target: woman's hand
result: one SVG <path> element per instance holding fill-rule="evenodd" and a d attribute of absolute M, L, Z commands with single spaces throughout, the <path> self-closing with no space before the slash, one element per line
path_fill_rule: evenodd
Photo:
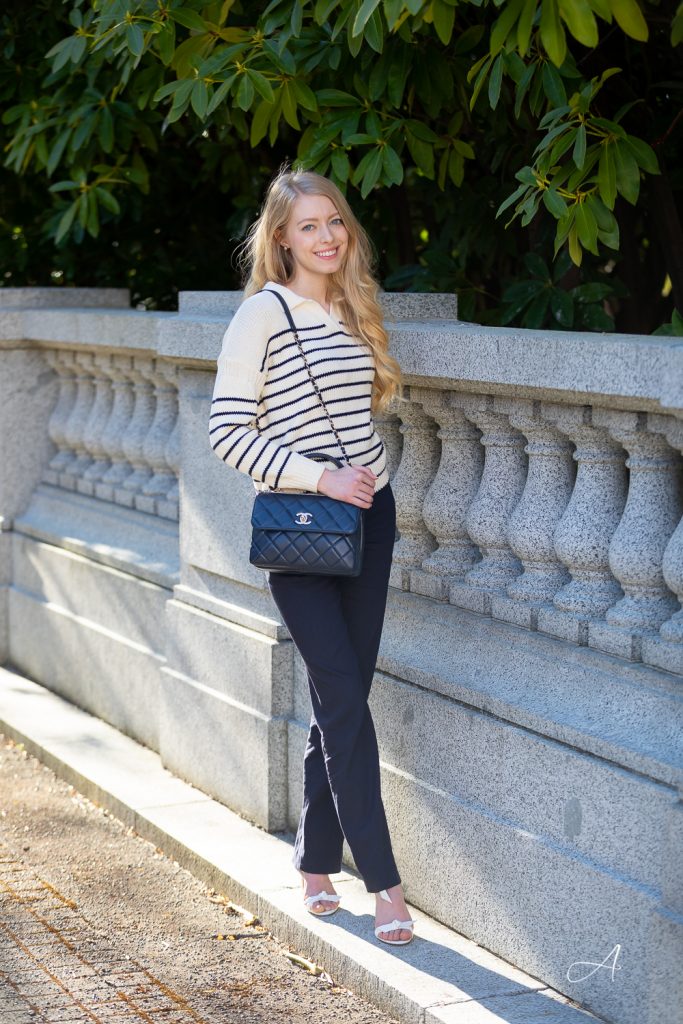
<path fill-rule="evenodd" d="M 363 508 L 371 508 L 374 494 L 376 474 L 367 467 L 350 465 L 346 465 L 339 469 L 333 470 L 325 469 L 318 482 L 317 491 L 335 499 L 345 501 Z"/>

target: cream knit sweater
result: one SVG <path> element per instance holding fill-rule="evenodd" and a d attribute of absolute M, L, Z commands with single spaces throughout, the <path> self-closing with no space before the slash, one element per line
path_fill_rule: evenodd
<path fill-rule="evenodd" d="M 276 296 L 261 291 L 242 301 L 226 329 L 218 362 L 209 423 L 210 443 L 217 456 L 230 466 L 251 476 L 257 491 L 268 489 L 317 491 L 318 482 L 325 469 L 336 470 L 333 463 L 306 458 L 308 453 L 325 452 L 346 461 L 312 384 L 282 306 Z M 333 304 L 329 315 L 318 302 L 300 296 L 286 287 L 270 281 L 264 286 L 280 293 L 289 306 L 307 361 L 352 464 L 368 466 L 376 473 L 375 492 L 389 482 L 385 448 L 375 428 L 370 409 L 375 363 L 371 348 L 346 332 Z"/>

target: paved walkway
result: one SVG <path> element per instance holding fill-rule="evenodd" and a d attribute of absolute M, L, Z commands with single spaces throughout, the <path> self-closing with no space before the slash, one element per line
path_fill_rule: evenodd
<path fill-rule="evenodd" d="M 0 667 L 0 731 L 6 736 L 0 759 L 0 961 L 0 1024 L 145 1021 L 155 1024 L 258 1022 L 279 1018 L 316 1024 L 366 1024 L 394 1019 L 411 1024 L 588 1024 L 597 1020 L 543 983 L 411 907 L 417 937 L 408 947 L 380 947 L 372 932 L 374 903 L 359 878 L 344 870 L 333 879 L 344 909 L 327 919 L 315 919 L 302 906 L 300 881 L 291 865 L 292 837 L 270 835 L 162 768 L 158 755 L 28 679 Z"/>
<path fill-rule="evenodd" d="M 390 1018 L 352 993 L 335 985 L 332 979 L 290 958 L 290 948 L 277 942 L 264 926 L 198 880 L 149 842 L 82 795 L 11 740 L 0 738 L 0 1024 L 114 1024 L 216 1024 L 283 1021 L 364 1024 L 391 1024 Z"/>

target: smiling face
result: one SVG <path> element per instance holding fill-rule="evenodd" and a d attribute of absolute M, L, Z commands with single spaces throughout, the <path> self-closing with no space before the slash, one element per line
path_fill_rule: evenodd
<path fill-rule="evenodd" d="M 306 279 L 311 280 L 311 275 L 328 275 L 340 270 L 346 257 L 348 246 L 348 233 L 332 200 L 323 195 L 300 195 L 293 203 L 288 223 L 278 236 L 278 243 L 288 248 L 295 264 L 294 277 L 299 283 Z"/>

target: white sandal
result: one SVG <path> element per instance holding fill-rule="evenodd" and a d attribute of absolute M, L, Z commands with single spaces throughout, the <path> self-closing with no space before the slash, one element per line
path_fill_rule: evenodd
<path fill-rule="evenodd" d="M 328 916 L 334 913 L 339 909 L 338 905 L 332 908 L 322 911 L 314 911 L 312 908 L 317 901 L 330 901 L 338 902 L 342 897 L 338 894 L 330 894 L 323 891 L 318 894 L 305 898 L 304 902 L 308 910 L 315 917 Z"/>
<path fill-rule="evenodd" d="M 397 945 L 407 944 L 413 940 L 413 929 L 416 922 L 412 918 L 406 921 L 394 920 L 386 924 L 375 927 L 375 936 L 382 942 L 386 944 Z M 409 938 L 404 940 L 391 940 L 382 938 L 382 933 L 393 931 L 403 929 L 410 930 L 411 934 Z M 392 901 L 388 894 L 387 890 L 381 890 L 379 894 L 382 899 L 391 903 Z"/>

